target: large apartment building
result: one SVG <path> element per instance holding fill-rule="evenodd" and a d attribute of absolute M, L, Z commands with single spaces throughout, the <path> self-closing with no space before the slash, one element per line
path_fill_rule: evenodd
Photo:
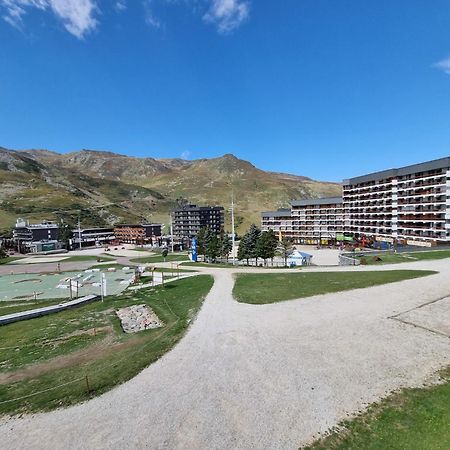
<path fill-rule="evenodd" d="M 172 222 L 172 232 L 174 237 L 179 240 L 190 239 L 196 236 L 202 228 L 207 228 L 218 235 L 223 230 L 224 220 L 224 208 L 221 206 L 208 206 L 186 205 L 186 206 L 172 210 L 171 214 Z"/>
<path fill-rule="evenodd" d="M 291 239 L 297 244 L 324 245 L 334 244 L 344 239 L 344 232 L 343 228 L 344 224 L 342 197 L 331 197 L 327 198 L 300 200 L 295 200 L 291 202 L 291 209 L 284 209 L 262 213 L 262 231 L 272 230 L 280 237 L 287 237 Z"/>
<path fill-rule="evenodd" d="M 118 241 L 122 243 L 143 244 L 152 244 L 158 241 L 158 238 L 160 238 L 162 233 L 162 224 L 119 224 L 114 227 L 114 233 L 115 237 Z"/>
<path fill-rule="evenodd" d="M 291 213 L 291 209 L 287 209 L 283 208 L 276 211 L 269 211 L 261 213 L 261 225 L 262 231 L 266 231 L 273 230 L 278 237 L 287 237 L 292 238 L 292 225 L 293 219 Z"/>
<path fill-rule="evenodd" d="M 345 231 L 352 234 L 357 238 L 366 238 L 393 243 L 397 242 L 403 244 L 428 246 L 450 242 L 450 158 L 443 158 L 437 160 L 379 172 L 344 180 L 343 185 L 343 195 L 345 219 Z"/>

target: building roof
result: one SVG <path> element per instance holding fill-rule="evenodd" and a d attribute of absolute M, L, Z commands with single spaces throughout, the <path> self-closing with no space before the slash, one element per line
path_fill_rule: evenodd
<path fill-rule="evenodd" d="M 115 228 L 126 227 L 147 227 L 162 226 L 162 224 L 156 223 L 154 224 L 117 224 L 113 227 Z"/>
<path fill-rule="evenodd" d="M 219 210 L 224 210 L 223 206 L 214 205 L 216 206 L 203 206 L 191 205 L 187 205 L 185 206 L 173 209 L 172 208 L 172 212 L 196 211 Z"/>
<path fill-rule="evenodd" d="M 382 171 L 372 173 L 348 179 L 343 180 L 343 185 L 357 184 L 372 181 L 377 181 L 390 178 L 428 171 L 445 168 L 450 168 L 450 157 L 443 158 L 425 162 L 402 167 L 400 168 L 394 168 Z"/>
<path fill-rule="evenodd" d="M 344 203 L 342 197 L 324 197 L 326 198 L 306 199 L 298 200 L 294 200 L 291 202 L 292 206 L 308 206 L 319 205 L 336 204 L 340 204 Z"/>
<path fill-rule="evenodd" d="M 260 214 L 264 217 L 284 217 L 291 216 L 291 210 L 289 209 L 280 209 L 276 211 L 271 211 L 263 212 Z"/>

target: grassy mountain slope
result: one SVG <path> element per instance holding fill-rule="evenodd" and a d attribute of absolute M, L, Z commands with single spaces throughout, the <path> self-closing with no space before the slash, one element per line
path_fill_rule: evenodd
<path fill-rule="evenodd" d="M 181 201 L 188 201 L 192 203 L 229 205 L 233 190 L 236 203 L 236 211 L 242 222 L 241 232 L 252 222 L 260 223 L 260 211 L 286 206 L 291 199 L 335 195 L 340 193 L 340 186 L 334 183 L 319 182 L 305 177 L 264 171 L 230 154 L 217 158 L 188 161 L 180 159 L 135 158 L 108 152 L 86 150 L 64 154 L 41 150 L 12 151 L 0 148 L 0 217 L 0 228 L 10 224 L 17 215 L 32 219 L 45 217 L 50 219 L 61 214 L 62 209 L 72 211 L 84 209 L 83 221 L 110 223 L 126 220 L 139 220 L 142 216 L 149 220 L 167 222 L 169 209 Z"/>

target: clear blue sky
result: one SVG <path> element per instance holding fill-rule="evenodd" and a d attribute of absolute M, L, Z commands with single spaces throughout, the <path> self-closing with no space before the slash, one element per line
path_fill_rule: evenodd
<path fill-rule="evenodd" d="M 0 146 L 15 148 L 44 148 L 64 152 L 85 148 L 109 150 L 137 156 L 201 158 L 233 153 L 265 169 L 290 172 L 326 180 L 339 180 L 377 170 L 450 155 L 450 5 L 448 0 L 143 0 L 0 0 Z"/>

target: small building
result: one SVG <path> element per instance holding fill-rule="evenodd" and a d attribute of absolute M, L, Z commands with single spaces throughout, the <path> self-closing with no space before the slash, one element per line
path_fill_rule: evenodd
<path fill-rule="evenodd" d="M 115 239 L 121 243 L 128 243 L 141 245 L 157 243 L 162 234 L 162 224 L 117 224 L 114 229 Z"/>
<path fill-rule="evenodd" d="M 287 260 L 287 264 L 290 266 L 298 266 L 311 265 L 311 261 L 313 256 L 307 253 L 301 252 L 296 250 L 289 256 Z"/>

